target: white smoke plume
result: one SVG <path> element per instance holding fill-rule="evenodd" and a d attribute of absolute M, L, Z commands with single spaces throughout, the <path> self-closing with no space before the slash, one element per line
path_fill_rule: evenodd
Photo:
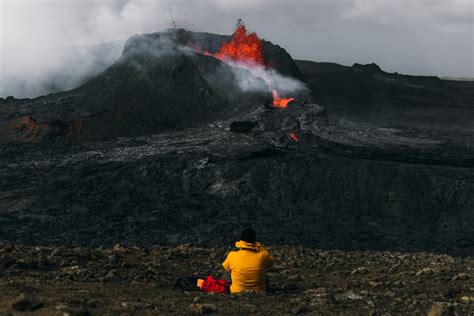
<path fill-rule="evenodd" d="M 105 69 L 119 57 L 123 48 L 123 42 L 117 42 L 87 47 L 41 47 L 36 48 L 16 47 L 3 53 L 2 58 L 5 62 L 2 65 L 0 80 L 0 97 L 12 95 L 19 98 L 28 97 L 35 97 L 44 94 L 68 90 L 75 88 L 88 79 L 99 73 Z"/>
<path fill-rule="evenodd" d="M 261 85 L 257 84 L 253 78 L 262 78 L 271 90 L 276 90 L 281 96 L 285 96 L 302 92 L 308 90 L 304 83 L 294 78 L 282 75 L 274 69 L 259 65 L 244 64 L 231 62 L 232 61 L 226 61 L 226 63 L 235 68 L 243 68 L 250 72 L 253 76 L 246 76 L 241 73 L 243 72 L 235 71 L 234 72 L 240 87 L 244 91 L 261 91 L 262 87 Z"/>

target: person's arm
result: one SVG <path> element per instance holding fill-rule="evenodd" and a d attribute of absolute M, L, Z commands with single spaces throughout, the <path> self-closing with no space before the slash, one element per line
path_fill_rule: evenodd
<path fill-rule="evenodd" d="M 226 259 L 223 263 L 223 266 L 224 270 L 230 273 L 231 272 L 230 263 L 230 252 Z"/>
<path fill-rule="evenodd" d="M 265 268 L 267 269 L 271 268 L 274 264 L 275 260 L 273 256 L 266 250 L 265 258 L 266 256 L 265 264 Z"/>

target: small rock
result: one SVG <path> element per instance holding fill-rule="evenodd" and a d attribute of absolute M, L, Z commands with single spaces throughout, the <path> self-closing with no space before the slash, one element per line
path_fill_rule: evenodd
<path fill-rule="evenodd" d="M 370 272 L 370 270 L 365 267 L 359 267 L 355 269 L 349 274 L 353 275 L 358 274 L 366 274 Z"/>
<path fill-rule="evenodd" d="M 342 295 L 346 298 L 352 300 L 361 300 L 364 298 L 360 295 L 359 295 L 352 291 L 349 291 Z"/>
<path fill-rule="evenodd" d="M 288 279 L 288 281 L 295 282 L 301 281 L 303 280 L 301 276 L 299 275 L 292 275 L 294 276 L 289 276 Z"/>
<path fill-rule="evenodd" d="M 57 310 L 64 310 L 68 308 L 68 305 L 64 304 L 65 303 L 61 303 L 55 306 L 56 311 Z"/>
<path fill-rule="evenodd" d="M 438 302 L 433 305 L 429 311 L 428 310 L 427 316 L 445 316 L 450 315 L 452 311 L 450 310 L 452 309 L 450 304 L 444 303 L 440 303 Z"/>
<path fill-rule="evenodd" d="M 312 304 L 321 305 L 327 305 L 334 304 L 336 301 L 334 297 L 331 293 L 320 293 L 322 294 L 317 294 L 311 301 Z"/>
<path fill-rule="evenodd" d="M 190 244 L 182 244 L 177 246 L 176 245 L 176 249 L 183 253 L 189 253 L 190 249 Z"/>
<path fill-rule="evenodd" d="M 16 298 L 12 305 L 13 310 L 26 312 L 27 311 L 34 311 L 43 307 L 44 303 L 33 298 L 29 297 L 28 297 L 24 294 L 22 294 Z"/>
<path fill-rule="evenodd" d="M 99 306 L 99 302 L 97 300 L 93 299 L 87 301 L 87 305 L 92 308 L 97 308 Z"/>
<path fill-rule="evenodd" d="M 460 299 L 461 302 L 465 304 L 469 304 L 474 301 L 474 297 L 472 296 L 464 295 L 466 296 L 462 296 Z"/>
<path fill-rule="evenodd" d="M 110 272 L 109 271 L 105 277 L 107 279 L 112 279 L 114 277 L 114 273 L 115 272 L 111 271 Z"/>
<path fill-rule="evenodd" d="M 76 275 L 80 270 L 79 266 L 70 266 L 72 267 L 67 267 L 62 269 L 62 272 L 69 275 Z"/>
<path fill-rule="evenodd" d="M 435 271 L 433 269 L 429 268 L 424 268 L 422 269 L 418 271 L 417 271 L 415 275 L 417 276 L 426 275 L 431 275 L 435 273 Z"/>
<path fill-rule="evenodd" d="M 309 289 L 305 291 L 305 293 L 310 295 L 317 294 L 323 294 L 327 293 L 327 289 L 323 287 L 318 287 L 320 288 L 313 289 Z"/>
<path fill-rule="evenodd" d="M 217 307 L 213 304 L 200 304 L 194 303 L 189 305 L 188 309 L 191 313 L 200 314 L 210 314 L 217 313 Z"/>
<path fill-rule="evenodd" d="M 304 307 L 300 306 L 296 307 L 291 309 L 291 313 L 295 315 L 301 314 L 306 312 L 308 310 Z"/>
<path fill-rule="evenodd" d="M 11 242 L 7 241 L 6 241 L 1 245 L 2 247 L 2 248 L 5 252 L 9 252 L 13 250 L 15 247 Z"/>
<path fill-rule="evenodd" d="M 393 291 L 387 290 L 384 292 L 384 295 L 393 299 L 396 295 Z"/>
<path fill-rule="evenodd" d="M 470 279 L 470 278 L 469 274 L 465 273 L 461 273 L 456 275 L 451 279 L 452 281 L 459 280 L 466 280 Z"/>

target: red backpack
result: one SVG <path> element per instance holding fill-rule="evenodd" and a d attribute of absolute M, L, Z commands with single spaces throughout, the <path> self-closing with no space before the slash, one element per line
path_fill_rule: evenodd
<path fill-rule="evenodd" d="M 228 293 L 230 288 L 231 282 L 230 282 L 223 280 L 216 280 L 211 276 L 207 276 L 206 279 L 199 279 L 198 282 L 198 287 L 200 287 L 201 291 L 206 292 Z"/>

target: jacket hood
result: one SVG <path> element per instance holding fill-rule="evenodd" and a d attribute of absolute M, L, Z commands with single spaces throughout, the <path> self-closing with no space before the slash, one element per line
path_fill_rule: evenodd
<path fill-rule="evenodd" d="M 250 243 L 245 241 L 240 240 L 235 243 L 235 246 L 240 249 L 246 249 L 250 250 L 259 251 L 262 247 L 262 245 L 258 242 L 254 243 Z"/>

